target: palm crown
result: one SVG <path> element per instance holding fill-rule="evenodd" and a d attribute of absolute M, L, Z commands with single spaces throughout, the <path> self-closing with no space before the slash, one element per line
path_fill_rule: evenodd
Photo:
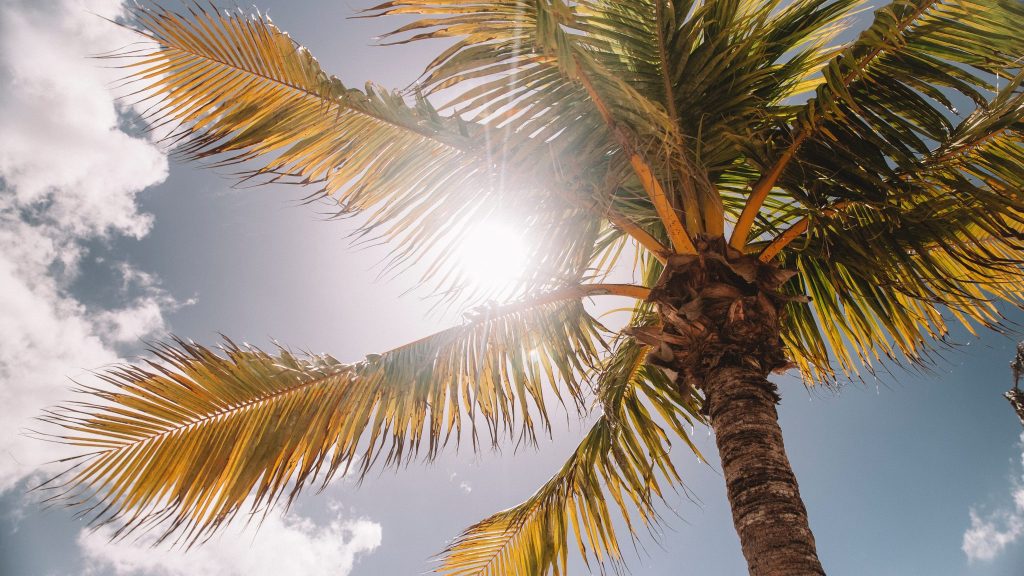
<path fill-rule="evenodd" d="M 568 462 L 527 501 L 470 527 L 443 553 L 441 571 L 453 574 L 533 574 L 564 571 L 570 549 L 577 546 L 585 561 L 620 567 L 615 516 L 621 515 L 629 532 L 659 519 L 657 500 L 681 480 L 669 456 L 670 443 L 699 421 L 728 437 L 726 400 L 707 405 L 723 356 L 760 374 L 794 366 L 808 383 L 827 383 L 884 360 L 921 362 L 952 320 L 972 328 L 997 324 L 999 300 L 1020 304 L 1024 216 L 1024 38 L 1018 32 L 1024 8 L 1017 0 L 899 0 L 875 11 L 872 24 L 851 41 L 834 43 L 858 7 L 854 0 L 580 1 L 398 1 L 371 8 L 365 15 L 423 14 L 388 37 L 395 42 L 452 37 L 415 86 L 404 92 L 348 88 L 264 17 L 191 6 L 183 12 L 137 7 L 130 24 L 153 43 L 123 54 L 155 125 L 169 124 L 182 157 L 244 166 L 246 179 L 304 184 L 337 201 L 339 214 L 362 213 L 358 235 L 388 240 L 395 269 L 426 261 L 423 281 L 436 287 L 443 301 L 469 307 L 463 324 L 355 363 L 226 344 L 220 353 L 182 339 L 154 347 L 153 361 L 106 370 L 107 388 L 87 388 L 93 399 L 60 406 L 43 417 L 66 428 L 60 437 L 89 451 L 76 466 L 48 485 L 97 523 L 116 522 L 122 535 L 148 528 L 190 544 L 203 539 L 245 507 L 260 511 L 338 473 L 432 458 L 450 442 L 468 438 L 474 448 L 508 439 L 535 442 L 554 404 L 582 414 L 596 405 L 600 414 Z M 451 256 L 469 224 L 497 210 L 514 216 L 530 246 L 530 266 L 513 289 L 498 296 L 473 290 Z M 637 300 L 626 329 L 612 334 L 583 307 L 586 299 L 607 294 Z M 770 350 L 713 352 L 725 329 L 752 318 L 768 327 Z M 608 283 L 613 268 L 632 263 L 638 285 Z M 709 281 L 678 287 L 697 270 Z"/>

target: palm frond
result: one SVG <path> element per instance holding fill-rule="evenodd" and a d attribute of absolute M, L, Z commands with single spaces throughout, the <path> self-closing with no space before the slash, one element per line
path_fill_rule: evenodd
<path fill-rule="evenodd" d="M 554 153 L 579 159 L 571 168 L 584 179 L 593 163 L 643 163 L 636 174 L 627 173 L 619 185 L 626 189 L 653 189 L 646 181 L 658 182 L 684 217 L 689 234 L 721 234 L 723 210 L 738 213 L 744 199 L 738 194 L 719 194 L 706 179 L 717 179 L 746 154 L 745 147 L 756 147 L 766 129 L 793 118 L 795 111 L 779 103 L 813 86 L 815 75 L 833 51 L 825 46 L 851 12 L 855 1 L 805 0 L 779 10 L 776 2 L 726 2 L 697 6 L 689 2 L 524 2 L 501 0 L 474 2 L 416 2 L 397 0 L 373 8 L 370 15 L 416 14 L 429 16 L 396 30 L 399 43 L 431 38 L 461 38 L 429 65 L 422 82 L 426 90 L 454 93 L 449 106 L 477 112 L 476 121 L 510 127 L 517 133 L 550 140 Z M 594 105 L 586 100 L 606 102 L 605 123 L 610 116 L 627 131 L 625 142 L 616 126 L 602 126 Z M 583 93 L 578 79 L 589 78 L 593 88 Z M 673 225 L 663 206 L 658 213 L 667 226 Z M 613 154 L 621 147 L 636 149 L 637 153 Z M 639 204 L 654 213 L 656 202 Z M 614 165 L 607 172 L 622 172 Z M 720 183 L 730 185 L 729 176 Z"/>
<path fill-rule="evenodd" d="M 806 374 L 831 375 L 827 349 L 831 349 L 844 372 L 854 373 L 858 364 L 876 365 L 879 358 L 901 358 L 920 363 L 947 333 L 948 322 L 995 327 L 1000 319 L 995 302 L 1021 303 L 1021 235 L 1024 207 L 1018 193 L 1024 186 L 1020 116 L 1024 108 L 1021 67 L 1024 43 L 1015 29 L 1024 12 L 1019 3 L 994 0 L 968 5 L 938 0 L 898 1 L 877 11 L 873 24 L 829 63 L 815 98 L 807 103 L 790 133 L 781 137 L 774 159 L 758 161 L 765 173 L 754 189 L 748 209 L 774 185 L 773 195 L 789 198 L 782 208 L 760 209 L 772 224 L 757 232 L 770 240 L 762 257 L 775 256 L 802 272 L 791 288 L 813 296 L 810 305 L 792 304 L 786 334 L 793 356 Z M 751 242 L 751 249 L 766 247 L 763 242 Z"/>
<path fill-rule="evenodd" d="M 63 475 L 47 483 L 57 499 L 76 505 L 93 524 L 118 522 L 118 537 L 141 528 L 163 530 L 163 539 L 175 533 L 181 542 L 193 543 L 207 537 L 237 514 L 250 497 L 252 513 L 269 510 L 283 495 L 289 503 L 303 487 L 319 478 L 324 483 L 351 468 L 364 475 L 376 464 L 398 466 L 418 456 L 431 460 L 453 437 L 459 443 L 467 427 L 475 449 L 481 448 L 479 426 L 487 443 L 494 444 L 507 436 L 534 443 L 537 428 L 548 428 L 548 403 L 553 398 L 582 412 L 590 390 L 584 378 L 596 366 L 603 344 L 600 325 L 584 310 L 580 297 L 609 293 L 644 295 L 643 288 L 596 285 L 581 287 L 570 286 L 531 301 L 474 310 L 464 324 L 359 362 L 345 365 L 326 355 L 300 358 L 283 349 L 273 354 L 227 342 L 222 356 L 205 347 L 179 340 L 151 348 L 156 358 L 142 367 L 118 366 L 100 374 L 113 389 L 83 388 L 94 400 L 70 403 L 49 412 L 44 420 L 65 428 L 57 440 L 93 450 Z"/>
<path fill-rule="evenodd" d="M 800 289 L 813 298 L 809 305 L 792 304 L 790 321 L 802 325 L 788 330 L 792 355 L 804 360 L 813 351 L 815 368 L 828 372 L 828 358 L 823 354 L 826 341 L 845 372 L 856 373 L 854 358 L 869 366 L 882 358 L 897 359 L 899 355 L 918 363 L 947 334 L 949 321 L 956 321 L 972 331 L 977 326 L 995 327 L 1001 319 L 995 303 L 1002 301 L 1021 306 L 1024 280 L 1020 269 L 1024 220 L 1018 208 L 1001 206 L 1000 202 L 970 205 L 949 190 L 943 200 L 935 196 L 897 213 L 861 206 L 848 206 L 831 216 L 814 219 L 807 234 L 783 261 L 800 271 Z"/>
<path fill-rule="evenodd" d="M 719 2 L 702 4 L 685 1 L 650 0 L 638 2 L 596 2 L 590 26 L 607 36 L 617 62 L 606 65 L 643 95 L 663 105 L 686 138 L 692 141 L 700 165 L 714 175 L 732 165 L 766 123 L 787 116 L 781 102 L 807 91 L 815 75 L 833 51 L 825 45 L 843 28 L 843 20 L 850 15 L 857 1 L 805 0 L 780 7 L 778 2 Z"/>
<path fill-rule="evenodd" d="M 615 516 L 621 516 L 634 539 L 639 528 L 631 518 L 635 514 L 649 530 L 662 521 L 655 505 L 665 497 L 664 488 L 679 485 L 681 480 L 670 458 L 672 432 L 696 450 L 689 441 L 687 429 L 694 421 L 702 421 L 696 399 L 683 399 L 661 371 L 643 363 L 646 347 L 629 338 L 623 339 L 603 369 L 598 387 L 602 390 L 601 405 L 604 411 L 563 467 L 524 503 L 496 514 L 469 528 L 442 554 L 441 573 L 464 576 L 564 574 L 573 539 L 585 563 L 596 562 L 602 571 L 608 567 L 618 572 L 625 566 L 614 526 Z"/>
<path fill-rule="evenodd" d="M 195 5 L 185 13 L 137 6 L 132 10 L 134 29 L 153 42 L 153 46 L 113 56 L 129 58 L 130 81 L 150 108 L 146 117 L 153 125 L 173 127 L 168 141 L 177 144 L 177 153 L 187 158 L 209 160 L 213 166 L 240 166 L 245 181 L 293 183 L 312 186 L 337 200 L 339 215 L 365 213 L 356 238 L 390 242 L 390 269 L 398 271 L 416 262 L 427 262 L 425 278 L 450 299 L 461 296 L 473 300 L 500 296 L 473 293 L 465 271 L 457 264 L 457 247 L 473 224 L 486 221 L 499 207 L 529 237 L 530 267 L 522 273 L 519 295 L 579 279 L 602 217 L 587 198 L 550 192 L 567 188 L 555 171 L 547 145 L 538 140 L 520 140 L 518 153 L 505 132 L 464 121 L 459 116 L 442 117 L 422 94 L 410 105 L 402 95 L 369 84 L 364 91 L 346 87 L 339 79 L 327 75 L 309 52 L 259 14 L 225 13 Z M 523 149 L 533 150 L 529 166 L 514 162 Z M 551 242 L 564 249 L 550 251 Z"/>
<path fill-rule="evenodd" d="M 936 152 L 954 146 L 960 136 L 955 121 L 992 106 L 985 94 L 995 91 L 995 78 L 1014 78 L 1019 74 L 1024 44 L 1016 28 L 1024 13 L 1019 1 L 985 0 L 970 4 L 939 0 L 899 0 L 876 11 L 874 23 L 830 62 L 816 96 L 804 108 L 791 135 L 779 134 L 779 141 L 789 144 L 776 160 L 761 159 L 761 166 L 781 169 L 776 183 L 799 201 L 811 207 L 821 207 L 839 200 L 877 203 L 900 191 L 900 174 L 917 172 Z"/>
<path fill-rule="evenodd" d="M 444 1 L 426 3 L 398 0 L 371 8 L 369 15 L 421 14 L 430 16 L 395 30 L 396 44 L 431 38 L 462 37 L 429 65 L 422 82 L 427 92 L 445 90 L 455 93 L 445 107 L 458 107 L 475 114 L 474 120 L 493 126 L 504 126 L 517 135 L 546 142 L 549 149 L 538 151 L 567 161 L 559 167 L 573 179 L 591 182 L 591 189 L 603 189 L 603 174 L 622 173 L 635 186 L 650 191 L 660 170 L 648 154 L 679 158 L 669 150 L 680 145 L 677 130 L 662 108 L 603 67 L 610 52 L 609 33 L 599 34 L 600 30 L 589 25 L 591 15 L 597 13 L 591 3 L 525 2 L 498 0 L 471 3 Z M 645 153 L 614 154 L 621 147 L 638 148 Z M 660 213 L 667 226 L 677 216 L 662 209 Z M 622 166 L 640 166 L 638 173 L 620 171 Z M 609 104 L 603 111 L 596 97 L 599 93 Z M 594 163 L 609 164 L 603 171 L 590 170 Z M 672 239 L 682 241 L 684 237 L 676 230 Z M 589 86 L 580 81 L 585 70 Z M 618 212 L 614 201 L 606 208 Z M 538 152 L 535 148 L 525 151 L 526 155 Z M 607 198 L 591 196 L 600 203 Z"/>
<path fill-rule="evenodd" d="M 226 342 L 222 356 L 205 347 L 176 339 L 171 343 L 154 345 L 149 351 L 156 357 L 141 366 L 114 366 L 99 375 L 111 388 L 81 387 L 91 400 L 67 403 L 49 412 L 41 419 L 64 428 L 57 440 L 93 451 L 80 456 L 76 465 L 42 486 L 58 493 L 52 498 L 79 507 L 79 515 L 94 524 L 119 523 L 115 537 L 126 537 L 139 528 L 164 531 L 160 541 L 177 532 L 183 542 L 199 542 L 236 516 L 244 501 L 253 494 L 252 512 L 267 509 L 287 491 L 287 482 L 295 476 L 301 480 L 316 474 L 327 459 L 345 418 L 344 401 L 358 368 L 326 356 L 298 357 L 283 349 L 274 355 Z M 288 497 L 289 501 L 299 489 L 297 484 Z"/>
<path fill-rule="evenodd" d="M 130 58 L 131 81 L 151 106 L 148 120 L 173 124 L 177 129 L 170 139 L 183 142 L 177 150 L 189 159 L 216 158 L 221 166 L 259 158 L 262 164 L 247 174 L 277 179 L 291 177 L 305 183 L 319 182 L 328 194 L 342 192 L 341 204 L 359 210 L 380 202 L 379 194 L 412 189 L 431 181 L 431 163 L 465 178 L 471 170 L 463 153 L 475 147 L 467 124 L 439 117 L 424 98 L 410 108 L 399 96 L 371 86 L 365 92 L 345 87 L 340 80 L 323 72 L 313 55 L 259 14 L 223 13 L 194 4 L 187 15 L 140 6 L 133 7 L 134 30 L 155 43 L 153 47 L 114 56 Z M 393 168 L 402 161 L 413 162 L 405 172 Z"/>

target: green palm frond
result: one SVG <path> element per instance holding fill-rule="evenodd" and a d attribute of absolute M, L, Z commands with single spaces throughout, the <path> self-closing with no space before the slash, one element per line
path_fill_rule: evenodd
<path fill-rule="evenodd" d="M 818 80 L 812 78 L 835 51 L 825 46 L 843 27 L 856 2 L 851 0 L 837 2 L 810 0 L 780 8 L 776 2 L 725 2 L 701 4 L 655 0 L 643 2 L 594 2 L 588 32 L 606 40 L 609 47 L 602 60 L 615 78 L 621 78 L 638 93 L 665 110 L 674 129 L 668 136 L 683 139 L 670 154 L 660 153 L 664 159 L 653 164 L 665 167 L 657 174 L 686 216 L 686 228 L 693 234 L 722 235 L 724 214 L 738 214 L 744 205 L 745 189 L 757 175 L 744 168 L 743 159 L 748 149 L 767 145 L 760 136 L 767 126 L 792 118 L 793 109 L 782 102 L 810 89 Z M 672 138 L 661 138 L 657 140 L 662 147 Z M 647 154 L 659 158 L 659 152 L 647 150 Z"/>
<path fill-rule="evenodd" d="M 850 204 L 812 218 L 802 239 L 794 240 L 782 261 L 802 272 L 794 290 L 812 296 L 810 305 L 792 304 L 790 320 L 801 324 L 791 328 L 791 353 L 806 370 L 804 355 L 813 350 L 815 367 L 828 371 L 828 359 L 824 352 L 825 341 L 846 372 L 855 372 L 854 357 L 869 365 L 881 357 L 896 358 L 898 353 L 913 361 L 920 361 L 937 339 L 945 336 L 949 322 L 954 320 L 972 331 L 977 325 L 995 327 L 1001 318 L 996 305 L 1000 301 L 1020 305 L 1023 280 L 1020 273 L 1024 214 L 1017 198 L 982 190 L 963 177 L 940 173 L 916 175 L 923 182 L 933 178 L 924 197 L 910 195 L 893 207 L 878 208 L 868 205 Z M 996 137 L 970 153 L 983 157 L 992 151 L 988 147 L 1007 149 L 1021 146 Z"/>
<path fill-rule="evenodd" d="M 828 345 L 845 371 L 855 373 L 854 357 L 869 365 L 883 357 L 895 359 L 901 356 L 919 362 L 936 341 L 945 336 L 949 322 L 955 320 L 971 330 L 978 325 L 994 327 L 1001 318 L 995 303 L 1002 301 L 1020 305 L 1023 280 L 1020 274 L 1023 220 L 1017 208 L 1002 207 L 995 202 L 971 206 L 950 192 L 945 199 L 928 199 L 898 215 L 866 207 L 847 207 L 832 216 L 816 220 L 794 255 L 783 260 L 800 271 L 799 289 L 813 298 L 809 305 L 793 304 L 790 320 L 804 325 L 790 333 L 792 356 L 801 358 L 809 351 L 816 351 L 815 368 L 828 370 L 828 361 L 819 338 L 818 323 Z"/>
<path fill-rule="evenodd" d="M 700 164 L 713 175 L 731 166 L 765 123 L 786 117 L 786 109 L 778 104 L 807 90 L 816 82 L 809 77 L 817 73 L 833 51 L 826 46 L 850 14 L 856 1 L 807 0 L 780 7 L 778 2 L 730 2 L 702 3 L 653 0 L 641 2 L 597 2 L 592 27 L 608 37 L 618 63 L 606 65 L 642 94 L 665 107 L 682 133 L 692 141 Z"/>
<path fill-rule="evenodd" d="M 643 363 L 647 348 L 630 339 L 623 339 L 604 367 L 598 386 L 602 393 L 602 414 L 562 468 L 524 503 L 496 514 L 467 529 L 443 554 L 440 573 L 465 576 L 565 574 L 568 555 L 574 542 L 584 560 L 620 571 L 624 565 L 614 526 L 615 517 L 620 516 L 635 539 L 638 527 L 630 518 L 635 514 L 649 530 L 661 520 L 655 504 L 665 498 L 664 488 L 678 486 L 681 480 L 670 458 L 671 434 L 682 438 L 702 458 L 688 439 L 687 428 L 695 421 L 702 421 L 696 399 L 683 399 L 661 371 Z"/>
<path fill-rule="evenodd" d="M 202 540 L 236 515 L 251 496 L 252 511 L 268 510 L 284 495 L 289 503 L 303 487 L 320 477 L 325 484 L 338 472 L 356 469 L 363 476 L 377 463 L 397 466 L 419 455 L 432 460 L 451 438 L 460 441 L 467 426 L 475 448 L 480 448 L 478 426 L 486 426 L 485 440 L 493 445 L 506 436 L 533 443 L 537 427 L 548 427 L 548 402 L 553 398 L 583 411 L 589 390 L 582 378 L 596 366 L 602 345 L 601 327 L 584 309 L 579 297 L 608 290 L 568 287 L 533 302 L 477 309 L 467 323 L 353 364 L 343 364 L 328 356 L 298 357 L 283 349 L 274 354 L 226 343 L 223 356 L 207 348 L 179 340 L 151 348 L 156 358 L 143 367 L 115 366 L 100 375 L 113 389 L 84 388 L 95 400 L 69 403 L 48 413 L 44 420 L 64 428 L 58 440 L 92 450 L 61 477 L 48 483 L 60 499 L 78 506 L 93 524 L 119 523 L 118 537 L 140 528 L 162 530 L 164 539 L 173 534 L 187 544 Z M 546 386 L 553 386 L 554 394 L 546 397 Z"/>
<path fill-rule="evenodd" d="M 1012 77 L 997 79 L 1001 84 L 991 100 L 976 108 L 953 129 L 945 142 L 920 161 L 920 170 L 902 172 L 897 176 L 902 181 L 920 179 L 943 182 L 950 186 L 961 185 L 963 179 L 1006 197 L 1024 188 L 1024 175 L 1020 169 L 1024 146 L 1024 120 L 1020 117 L 1024 111 L 1024 70 Z"/>
<path fill-rule="evenodd" d="M 959 136 L 955 118 L 969 117 L 973 110 L 987 109 L 996 77 L 1014 78 L 1019 71 L 1024 42 L 1016 28 L 1024 14 L 1024 7 L 1013 0 L 983 0 L 973 3 L 936 0 L 900 0 L 876 11 L 874 23 L 832 60 L 824 72 L 824 82 L 804 108 L 792 134 L 778 137 L 797 151 L 777 183 L 808 206 L 821 207 L 838 199 L 879 203 L 900 190 L 900 174 L 917 172 L 934 151 L 954 145 Z M 764 158 L 762 167 L 773 163 Z"/>
<path fill-rule="evenodd" d="M 808 102 L 774 162 L 760 162 L 769 174 L 760 184 L 772 183 L 769 167 L 780 171 L 775 196 L 790 196 L 788 206 L 760 211 L 774 220 L 757 234 L 770 231 L 775 240 L 765 253 L 769 258 L 782 249 L 782 261 L 801 271 L 791 290 L 812 296 L 810 305 L 792 304 L 785 335 L 794 358 L 806 374 L 832 375 L 826 345 L 845 372 L 856 373 L 856 360 L 870 367 L 883 357 L 921 361 L 944 335 L 951 320 L 968 326 L 994 326 L 1000 319 L 995 302 L 1021 303 L 1021 231 L 1024 227 L 1021 116 L 1024 106 L 1020 67 L 1024 44 L 1016 30 L 1024 11 L 1019 3 L 994 0 L 975 4 L 926 0 L 896 3 L 878 10 L 872 25 L 830 62 L 815 98 Z"/>
<path fill-rule="evenodd" d="M 623 174 L 619 186 L 642 198 L 642 177 L 620 169 L 631 157 L 614 153 L 618 148 L 635 149 L 656 175 L 677 209 L 686 215 L 689 233 L 720 233 L 722 201 L 730 200 L 728 211 L 738 213 L 743 201 L 738 193 L 718 195 L 706 181 L 705 168 L 726 187 L 737 184 L 718 174 L 741 159 L 744 147 L 754 146 L 765 127 L 791 118 L 795 111 L 778 103 L 813 86 L 812 79 L 833 51 L 825 47 L 855 2 L 804 1 L 778 10 L 776 3 L 728 2 L 697 6 L 687 2 L 527 2 L 500 0 L 481 2 L 416 2 L 397 0 L 370 9 L 369 15 L 424 14 L 430 16 L 397 29 L 397 43 L 434 38 L 460 38 L 429 65 L 422 82 L 424 90 L 454 93 L 447 105 L 476 113 L 477 122 L 508 127 L 516 134 L 547 138 L 558 157 L 577 159 L 565 169 L 587 179 L 594 171 L 580 168 L 609 163 L 602 172 Z M 595 113 L 595 93 L 612 118 L 627 131 L 626 142 Z M 595 86 L 589 95 L 581 86 L 581 76 Z M 643 200 L 649 215 L 656 207 Z M 661 210 L 661 220 L 671 224 Z"/>

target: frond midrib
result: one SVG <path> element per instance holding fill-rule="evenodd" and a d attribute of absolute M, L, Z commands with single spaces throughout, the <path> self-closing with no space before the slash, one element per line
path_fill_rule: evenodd
<path fill-rule="evenodd" d="M 519 518 L 514 525 L 510 525 L 504 530 L 500 543 L 493 547 L 493 552 L 487 557 L 485 563 L 477 565 L 478 569 L 474 574 L 487 574 L 490 567 L 521 533 L 521 529 L 538 513 L 541 507 L 541 501 L 538 500 L 532 507 L 530 511 Z"/>
<path fill-rule="evenodd" d="M 929 159 L 925 159 L 923 163 L 925 168 L 941 164 L 947 161 L 970 154 L 990 141 L 1004 135 L 1009 132 L 1024 136 L 1024 134 L 1019 134 L 1017 130 L 1012 126 L 1005 126 L 1005 127 L 992 131 L 973 142 L 966 143 L 959 146 L 950 146 L 939 155 Z"/>
<path fill-rule="evenodd" d="M 345 373 L 343 370 L 323 375 L 284 389 L 274 391 L 268 394 L 248 400 L 240 404 L 226 407 L 197 418 L 181 423 L 177 423 L 157 433 L 144 436 L 122 444 L 116 448 L 95 452 L 96 456 L 105 456 L 123 451 L 144 444 L 155 441 L 181 431 L 198 427 L 209 421 L 225 416 L 240 414 L 257 406 L 294 393 L 305 390 L 316 385 Z"/>
<path fill-rule="evenodd" d="M 417 126 L 411 126 L 380 115 L 356 106 L 335 97 L 328 97 L 292 83 L 288 81 L 277 78 L 225 61 L 220 58 L 176 45 L 154 37 L 142 31 L 132 29 L 136 32 L 159 43 L 165 44 L 169 49 L 189 54 L 200 59 L 204 59 L 258 78 L 284 86 L 300 94 L 326 103 L 330 106 L 345 110 L 352 111 L 393 127 L 407 131 L 462 153 L 472 152 L 472 148 L 461 147 L 451 142 L 438 138 L 435 132 L 422 129 Z"/>
<path fill-rule="evenodd" d="M 656 20 L 655 24 L 656 28 L 657 45 L 659 57 L 659 68 L 665 94 L 666 108 L 674 126 L 678 126 L 679 122 L 677 109 L 675 103 L 675 97 L 668 66 L 668 58 L 664 30 L 664 11 L 665 7 L 662 2 L 656 2 Z"/>
<path fill-rule="evenodd" d="M 901 39 L 904 32 L 928 10 L 936 4 L 944 0 L 927 0 L 905 19 L 900 21 L 896 27 L 892 38 L 876 47 L 863 57 L 856 64 L 842 79 L 842 83 L 845 88 L 867 69 L 871 62 L 888 48 L 892 48 L 891 44 L 895 40 Z"/>

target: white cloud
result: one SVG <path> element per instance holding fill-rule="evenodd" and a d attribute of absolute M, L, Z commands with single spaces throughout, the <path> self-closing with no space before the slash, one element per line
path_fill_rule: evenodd
<path fill-rule="evenodd" d="M 467 494 L 471 493 L 473 489 L 472 484 L 464 480 L 458 481 L 458 488 Z M 457 472 L 451 472 L 448 479 L 450 483 L 455 483 L 459 475 Z"/>
<path fill-rule="evenodd" d="M 140 212 L 135 198 L 140 191 L 165 179 L 167 172 L 166 155 L 147 138 L 130 135 L 120 128 L 121 117 L 107 86 L 119 73 L 85 57 L 134 42 L 134 36 L 98 16 L 116 18 L 122 9 L 118 0 L 74 0 L 28 1 L 0 0 L 0 116 L 3 120 L 3 136 L 0 140 L 0 295 L 0 407 L 0 493 L 45 463 L 63 454 L 60 447 L 25 438 L 18 433 L 31 426 L 42 408 L 67 398 L 70 378 L 89 379 L 88 371 L 119 359 L 117 346 L 164 329 L 163 314 L 173 302 L 154 279 L 127 266 L 121 272 L 126 282 L 142 291 L 143 296 L 116 309 L 94 309 L 75 298 L 67 289 L 80 271 L 87 241 L 118 236 L 143 237 L 153 224 L 151 216 Z"/>
<path fill-rule="evenodd" d="M 996 558 L 1004 549 L 1024 536 L 1024 475 L 1021 481 L 1015 482 L 1011 493 L 1013 505 L 995 511 L 982 517 L 975 509 L 970 510 L 971 525 L 963 535 L 962 549 L 970 561 L 990 561 Z M 1021 435 L 1021 446 L 1024 447 L 1024 435 Z M 1024 454 L 1022 454 L 1022 466 L 1024 466 Z"/>
<path fill-rule="evenodd" d="M 187 551 L 154 549 L 152 535 L 135 542 L 109 542 L 111 531 L 107 528 L 80 534 L 78 542 L 86 561 L 86 575 L 102 571 L 111 571 L 118 576 L 146 575 L 165 576 L 344 576 L 350 573 L 358 555 L 371 552 L 380 545 L 382 538 L 381 525 L 365 519 L 344 520 L 339 516 L 325 526 L 318 526 L 308 519 L 293 515 L 279 516 L 271 514 L 254 534 L 235 527 L 206 544 Z"/>
<path fill-rule="evenodd" d="M 97 332 L 105 341 L 115 343 L 136 343 L 142 338 L 148 335 L 160 332 L 164 329 L 164 323 L 163 314 L 167 305 L 174 305 L 173 300 L 151 295 L 138 300 L 129 307 L 123 309 L 102 311 L 96 314 L 94 318 L 94 325 Z"/>
<path fill-rule="evenodd" d="M 19 435 L 44 408 L 69 398 L 70 378 L 83 382 L 94 377 L 86 371 L 118 361 L 125 346 L 166 330 L 164 314 L 180 305 L 160 288 L 159 278 L 124 263 L 106 263 L 120 272 L 125 303 L 112 309 L 87 305 L 69 290 L 85 264 L 99 261 L 88 254 L 87 243 L 96 239 L 141 238 L 149 232 L 154 220 L 138 208 L 137 193 L 167 178 L 166 154 L 148 138 L 133 135 L 122 129 L 123 118 L 107 86 L 120 74 L 85 56 L 112 50 L 138 40 L 136 36 L 97 16 L 116 18 L 122 11 L 120 0 L 0 0 L 0 115 L 4 137 L 0 138 L 0 447 L 0 494 L 40 469 L 41 464 L 68 454 L 63 448 Z M 243 533 L 236 527 L 206 545 L 188 551 L 152 549 L 152 536 L 135 542 L 109 543 L 109 528 L 79 534 L 78 545 L 90 572 L 176 576 L 348 574 L 359 555 L 373 551 L 381 543 L 381 526 L 366 519 L 346 520 L 337 514 L 325 527 L 299 516 L 268 516 L 257 533 Z M 7 515 L 16 530 L 19 511 Z"/>
<path fill-rule="evenodd" d="M 0 146 L 0 172 L 19 207 L 41 209 L 67 234 L 78 236 L 117 232 L 139 237 L 148 231 L 152 218 L 137 212 L 135 194 L 166 177 L 166 155 L 146 139 L 133 137 L 118 128 L 119 116 L 108 87 L 122 72 L 102 67 L 104 63 L 85 57 L 127 45 L 138 37 L 97 16 L 115 17 L 122 11 L 118 1 L 66 1 L 58 2 L 21 3 L 5 2 L 0 28 L 0 65 L 7 88 L 0 92 L 0 117 L 4 117 L 4 137 Z"/>

